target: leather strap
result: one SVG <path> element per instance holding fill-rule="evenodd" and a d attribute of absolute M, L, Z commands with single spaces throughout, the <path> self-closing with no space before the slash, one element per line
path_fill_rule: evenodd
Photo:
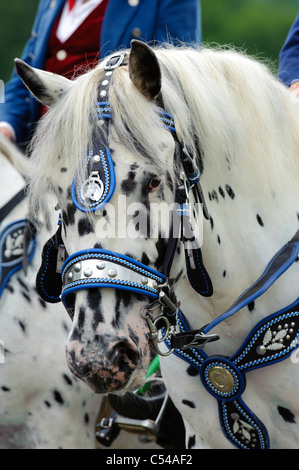
<path fill-rule="evenodd" d="M 0 209 L 0 223 L 4 220 L 7 215 L 12 211 L 15 206 L 25 199 L 27 187 L 24 187 L 11 199 Z"/>
<path fill-rule="evenodd" d="M 154 299 L 158 299 L 159 293 L 158 286 L 164 283 L 165 277 L 159 272 L 131 258 L 124 255 L 106 250 L 96 249 L 79 251 L 68 258 L 67 258 L 62 269 L 62 291 L 61 298 L 67 309 L 68 307 L 68 296 L 72 293 L 81 289 L 94 288 L 115 288 L 145 295 Z"/>
<path fill-rule="evenodd" d="M 284 245 L 281 249 L 271 260 L 263 273 L 257 281 L 248 288 L 234 303 L 229 309 L 208 325 L 203 328 L 203 332 L 207 333 L 218 324 L 234 314 L 264 293 L 298 258 L 299 254 L 299 229 L 291 240 Z"/>
<path fill-rule="evenodd" d="M 44 244 L 42 255 L 42 262 L 36 277 L 36 288 L 41 298 L 47 302 L 52 303 L 60 302 L 61 298 L 60 297 L 62 286 L 61 274 L 59 270 L 57 272 L 57 264 L 59 249 L 60 246 L 64 250 L 61 234 L 61 225 L 59 225 L 57 232 Z"/>

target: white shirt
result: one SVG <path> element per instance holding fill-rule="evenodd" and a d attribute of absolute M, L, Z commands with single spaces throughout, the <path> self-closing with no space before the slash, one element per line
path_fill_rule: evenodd
<path fill-rule="evenodd" d="M 103 0 L 89 0 L 84 2 L 84 0 L 76 0 L 75 5 L 71 11 L 69 11 L 69 7 L 67 1 L 62 11 L 62 12 L 59 24 L 57 30 L 57 36 L 59 40 L 63 43 L 71 36 L 82 23 L 89 15 Z"/>

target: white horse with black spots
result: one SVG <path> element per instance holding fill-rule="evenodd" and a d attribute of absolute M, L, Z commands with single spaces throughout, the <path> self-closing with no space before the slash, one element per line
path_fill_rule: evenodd
<path fill-rule="evenodd" d="M 62 223 L 60 234 L 67 255 L 60 279 L 55 278 L 55 286 L 72 320 L 72 329 L 67 342 L 67 359 L 70 370 L 98 393 L 134 391 L 142 384 L 153 352 L 160 352 L 162 372 L 169 393 L 186 424 L 186 448 L 298 448 L 299 440 L 299 371 L 297 363 L 299 270 L 298 258 L 299 135 L 298 130 L 299 114 L 287 91 L 263 64 L 238 52 L 223 49 L 153 48 L 134 40 L 130 51 L 113 55 L 73 82 L 32 68 L 17 59 L 17 69 L 24 82 L 36 97 L 51 108 L 39 125 L 33 147 L 32 159 L 35 170 L 31 180 L 31 207 L 49 207 L 45 196 L 53 191 L 59 202 Z M 48 295 L 53 295 L 49 270 L 41 273 Z"/>
<path fill-rule="evenodd" d="M 5 138 L 0 136 L 1 199 L 0 218 L 1 261 L 0 266 L 0 392 L 2 396 L 0 408 L 0 448 L 7 449 L 33 448 L 38 449 L 76 449 L 95 448 L 102 449 L 108 445 L 111 449 L 134 448 L 160 448 L 152 436 L 140 442 L 139 437 L 147 433 L 137 431 L 135 436 L 123 430 L 115 434 L 103 429 L 104 435 L 99 443 L 96 439 L 97 424 L 104 417 L 109 418 L 114 411 L 101 397 L 95 395 L 89 388 L 70 373 L 65 360 L 65 338 L 70 330 L 71 323 L 63 307 L 47 303 L 40 297 L 36 289 L 36 273 L 40 263 L 42 247 L 52 233 L 40 216 L 37 231 L 28 232 L 28 201 L 26 191 L 26 181 L 32 169 L 29 159 Z M 127 420 L 118 416 L 118 423 L 125 424 Z M 57 224 L 57 215 L 55 211 L 53 223 Z"/>
<path fill-rule="evenodd" d="M 1 259 L 0 336 L 1 342 L 0 387 L 1 398 L 0 413 L 0 448 L 9 449 L 32 448 L 36 449 L 75 448 L 95 448 L 95 421 L 100 408 L 101 398 L 96 396 L 80 381 L 70 374 L 65 361 L 64 338 L 71 327 L 62 307 L 45 303 L 38 294 L 35 287 L 36 271 L 40 263 L 42 247 L 49 236 L 48 229 L 45 224 L 40 224 L 35 235 L 32 231 L 27 238 L 28 243 L 23 242 L 28 220 L 28 199 L 26 195 L 26 179 L 31 169 L 28 159 L 12 144 L 5 138 L 0 138 L 1 222 L 0 228 L 1 244 Z M 28 252 L 27 266 L 24 270 L 24 251 Z"/>

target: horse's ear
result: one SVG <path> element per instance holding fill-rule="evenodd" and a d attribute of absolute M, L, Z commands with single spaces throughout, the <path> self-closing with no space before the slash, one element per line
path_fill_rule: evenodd
<path fill-rule="evenodd" d="M 72 84 L 72 82 L 64 77 L 53 73 L 33 68 L 23 61 L 19 59 L 15 59 L 16 71 L 26 86 L 33 95 L 46 106 L 50 106 L 64 94 Z"/>
<path fill-rule="evenodd" d="M 143 42 L 136 40 L 131 40 L 131 50 L 129 58 L 129 74 L 132 81 L 138 90 L 148 99 L 153 100 L 158 96 L 161 88 L 161 72 L 158 60 L 152 49 Z"/>

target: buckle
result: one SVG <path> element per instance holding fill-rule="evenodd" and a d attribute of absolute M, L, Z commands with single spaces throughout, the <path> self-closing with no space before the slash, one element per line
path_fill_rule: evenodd
<path fill-rule="evenodd" d="M 111 71 L 109 70 L 113 70 L 117 68 L 123 63 L 125 58 L 127 54 L 126 52 L 122 53 L 118 53 L 113 55 L 107 62 L 104 68 L 104 70 Z"/>
<path fill-rule="evenodd" d="M 180 349 L 184 350 L 189 349 L 195 347 L 203 347 L 205 344 L 219 340 L 219 336 L 216 334 L 211 334 L 209 335 L 205 334 L 201 331 L 195 330 L 197 331 L 192 331 L 181 333 L 174 334 L 171 338 L 171 347 L 174 349 Z"/>
<path fill-rule="evenodd" d="M 56 271 L 57 273 L 61 273 L 62 269 L 62 267 L 66 259 L 66 250 L 64 245 L 63 244 L 59 244 L 58 248 L 57 257 Z"/>
<path fill-rule="evenodd" d="M 101 428 L 106 429 L 110 429 L 113 425 L 115 421 L 115 418 L 102 418 L 98 426 Z"/>

